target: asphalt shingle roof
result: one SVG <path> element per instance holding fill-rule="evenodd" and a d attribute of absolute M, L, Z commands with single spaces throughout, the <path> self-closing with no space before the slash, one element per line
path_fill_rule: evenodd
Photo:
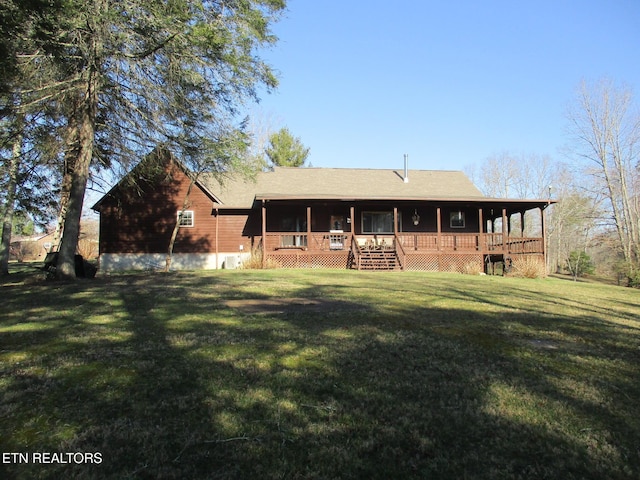
<path fill-rule="evenodd" d="M 431 199 L 473 199 L 477 200 L 485 198 L 462 171 L 410 170 L 408 174 L 409 181 L 404 183 L 403 170 L 381 169 L 315 168 L 277 167 L 272 171 L 258 173 L 254 181 L 245 179 L 228 179 L 221 183 L 209 176 L 202 182 L 207 189 L 220 200 L 222 207 L 233 208 L 250 208 L 255 200 L 268 199 L 335 199 L 339 200 L 386 199 L 426 200 Z"/>

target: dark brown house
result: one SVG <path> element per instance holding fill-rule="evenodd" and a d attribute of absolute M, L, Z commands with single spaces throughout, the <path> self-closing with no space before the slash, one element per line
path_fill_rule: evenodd
<path fill-rule="evenodd" d="M 334 268 L 460 271 L 470 267 L 482 270 L 497 262 L 528 256 L 543 262 L 545 253 L 544 210 L 550 202 L 546 200 L 493 199 L 485 197 L 461 171 L 324 168 L 276 168 L 272 171 L 258 173 L 255 179 L 228 178 L 221 182 L 209 174 L 196 179 L 175 160 L 169 160 L 153 176 L 138 166 L 93 207 L 100 215 L 100 268 L 104 271 L 123 269 L 151 269 L 163 266 L 173 227 L 178 219 L 181 223 L 173 252 L 172 268 L 236 268 L 253 256 L 265 265 L 288 268 Z M 185 198 L 193 179 L 187 202 Z"/>

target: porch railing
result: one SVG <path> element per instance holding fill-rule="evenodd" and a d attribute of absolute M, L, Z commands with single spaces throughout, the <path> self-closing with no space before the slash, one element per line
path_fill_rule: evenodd
<path fill-rule="evenodd" d="M 544 249 L 543 238 L 517 237 L 505 237 L 500 233 L 430 233 L 399 233 L 395 239 L 393 235 L 357 235 L 358 241 L 378 243 L 385 242 L 389 246 L 395 245 L 396 249 L 401 257 L 417 252 L 454 252 L 509 253 L 513 254 L 542 253 Z M 350 232 L 313 232 L 309 234 L 305 232 L 266 232 L 264 243 L 267 251 L 294 250 L 323 252 L 349 250 L 355 241 Z M 404 258 L 399 259 L 403 262 Z"/>
<path fill-rule="evenodd" d="M 360 270 L 361 251 L 360 247 L 357 242 L 355 236 L 352 236 L 351 241 L 351 250 L 353 253 L 353 260 L 355 261 L 355 265 L 354 266 L 356 270 Z"/>
<path fill-rule="evenodd" d="M 400 233 L 397 238 L 406 251 L 476 251 L 486 253 L 497 253 L 506 252 L 515 254 L 522 253 L 540 253 L 544 251 L 543 238 L 517 237 L 506 237 L 506 243 L 503 234 L 487 233 L 482 234 L 476 233 L 436 233 Z"/>
<path fill-rule="evenodd" d="M 265 246 L 267 251 L 289 250 L 318 251 L 330 251 L 349 250 L 352 236 L 349 232 L 313 232 L 309 234 L 306 232 L 267 232 L 265 236 Z"/>
<path fill-rule="evenodd" d="M 481 250 L 482 242 L 481 244 L 480 234 L 476 234 L 462 233 L 458 234 L 444 233 L 439 234 L 435 233 L 415 233 L 409 234 L 401 232 L 398 236 L 399 241 L 406 251 L 452 251 L 467 250 L 476 251 Z"/>
<path fill-rule="evenodd" d="M 406 265 L 406 253 L 404 248 L 402 244 L 399 240 L 397 236 L 394 240 L 394 245 L 400 266 L 401 269 L 404 269 Z"/>

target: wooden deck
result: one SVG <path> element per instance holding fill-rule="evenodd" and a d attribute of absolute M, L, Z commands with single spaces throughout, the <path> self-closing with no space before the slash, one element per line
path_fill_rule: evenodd
<path fill-rule="evenodd" d="M 410 233 L 368 235 L 353 235 L 347 232 L 314 232 L 310 234 L 303 232 L 268 232 L 265 237 L 265 256 L 286 268 L 350 268 L 376 270 L 407 270 L 462 271 L 468 264 L 476 264 L 483 269 L 487 258 L 505 258 L 509 256 L 531 255 L 542 257 L 544 253 L 544 243 L 542 238 L 507 237 L 505 242 L 503 234 L 483 233 Z"/>

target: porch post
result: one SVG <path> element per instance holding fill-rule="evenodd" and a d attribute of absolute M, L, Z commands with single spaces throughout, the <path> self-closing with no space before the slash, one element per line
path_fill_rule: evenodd
<path fill-rule="evenodd" d="M 216 219 L 215 226 L 215 247 L 216 269 L 218 269 L 220 264 L 219 261 L 219 210 L 218 206 L 215 206 L 215 215 Z"/>
<path fill-rule="evenodd" d="M 437 207 L 437 250 L 440 251 L 441 247 L 441 232 L 442 228 L 441 211 L 441 207 Z"/>
<path fill-rule="evenodd" d="M 351 204 L 350 209 L 351 227 L 351 231 L 352 237 L 355 233 L 355 206 Z"/>
<path fill-rule="evenodd" d="M 478 210 L 479 222 L 479 239 L 478 237 L 479 242 L 478 249 L 483 252 L 485 248 L 484 246 L 485 244 L 484 238 L 483 211 L 481 206 Z"/>
<path fill-rule="evenodd" d="M 525 236 L 525 217 L 524 212 L 520 212 L 521 228 L 521 237 L 524 238 Z"/>
<path fill-rule="evenodd" d="M 395 205 L 393 209 L 394 223 L 394 237 L 397 237 L 398 231 L 397 225 L 398 221 L 398 210 L 396 206 Z"/>
<path fill-rule="evenodd" d="M 262 267 L 265 268 L 266 266 L 266 209 L 266 203 L 264 199 L 262 201 Z"/>
<path fill-rule="evenodd" d="M 437 226 L 437 250 L 438 252 L 437 257 L 438 267 L 438 271 L 442 271 L 441 260 L 441 252 L 440 254 L 441 246 L 441 233 L 442 225 L 441 212 L 441 208 L 442 207 L 438 206 L 436 211 L 437 215 L 436 214 Z"/>
<path fill-rule="evenodd" d="M 508 228 L 506 208 L 502 208 L 502 239 L 503 253 L 507 253 Z"/>
<path fill-rule="evenodd" d="M 307 218 L 307 251 L 312 243 L 311 240 L 311 208 L 310 204 L 307 208 L 306 216 Z"/>
<path fill-rule="evenodd" d="M 543 257 L 545 268 L 548 272 L 547 259 L 547 238 L 546 231 L 545 214 L 545 210 L 543 207 L 539 207 L 541 216 L 542 241 Z"/>

